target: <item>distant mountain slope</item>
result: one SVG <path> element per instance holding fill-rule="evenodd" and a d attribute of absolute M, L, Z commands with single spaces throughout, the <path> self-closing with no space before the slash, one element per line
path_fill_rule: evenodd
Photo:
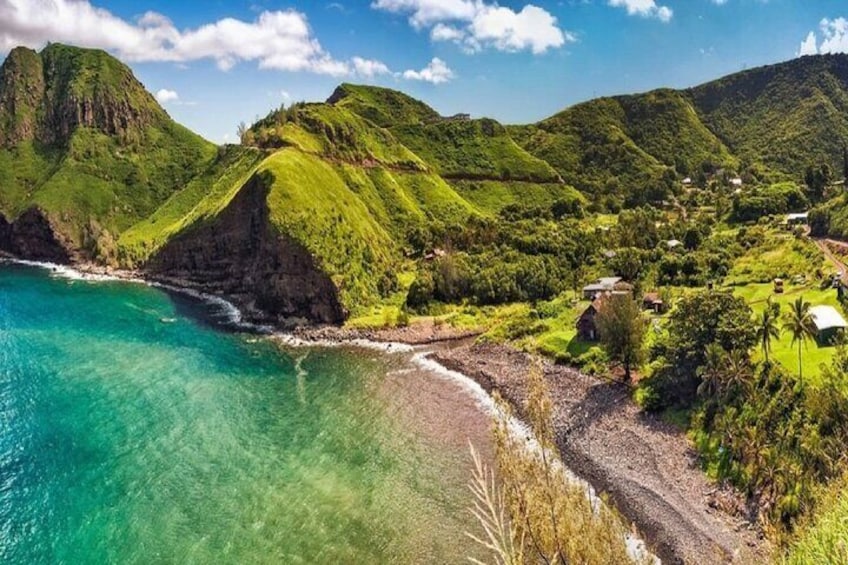
<path fill-rule="evenodd" d="M 596 199 L 612 196 L 632 204 L 660 199 L 670 185 L 663 182 L 668 168 L 674 168 L 677 177 L 693 175 L 705 168 L 724 167 L 739 172 L 741 168 L 757 165 L 773 178 L 799 178 L 809 164 L 827 163 L 835 170 L 842 165 L 842 145 L 848 137 L 848 55 L 825 55 L 802 58 L 779 64 L 745 71 L 690 89 L 679 91 L 663 89 L 641 94 L 598 99 L 576 105 L 534 125 L 509 127 L 510 134 L 529 152 L 551 164 L 565 180 Z"/>
<path fill-rule="evenodd" d="M 667 169 L 674 168 L 681 177 L 699 169 L 702 163 L 711 162 L 721 166 L 736 167 L 738 163 L 721 141 L 701 121 L 696 110 L 683 94 L 672 90 L 657 90 L 646 94 L 599 99 L 574 106 L 533 126 L 519 126 L 511 128 L 514 137 L 531 153 L 551 163 L 563 177 L 580 189 L 596 197 L 603 195 L 620 196 L 630 203 L 661 200 L 669 187 L 663 178 Z"/>
<path fill-rule="evenodd" d="M 367 119 L 379 127 L 389 128 L 394 126 L 432 122 L 441 119 L 439 113 L 424 103 L 396 90 L 344 83 L 337 88 L 326 102 L 331 105 L 347 109 Z"/>
<path fill-rule="evenodd" d="M 104 52 L 52 44 L 39 53 L 23 48 L 13 49 L 0 68 L 0 211 L 11 221 L 27 210 L 52 226 L 68 255 L 114 262 L 118 234 L 153 211 L 213 161 L 216 147 L 171 120 L 126 66 Z"/>
<path fill-rule="evenodd" d="M 841 169 L 843 144 L 848 140 L 848 54 L 803 57 L 783 63 L 740 72 L 686 91 L 706 126 L 725 142 L 733 154 L 752 162 L 761 162 L 770 169 L 798 178 L 810 163 L 826 162 L 835 170 Z"/>

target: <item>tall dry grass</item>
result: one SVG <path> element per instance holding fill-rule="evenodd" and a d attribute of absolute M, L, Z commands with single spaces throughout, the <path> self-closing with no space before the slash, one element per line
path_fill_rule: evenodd
<path fill-rule="evenodd" d="M 473 448 L 474 472 L 470 487 L 475 499 L 474 512 L 483 534 L 469 536 L 491 552 L 492 562 L 498 565 L 551 564 L 578 563 L 588 565 L 632 562 L 625 541 L 627 530 L 617 513 L 605 504 L 589 498 L 584 484 L 568 476 L 561 463 L 552 421 L 553 405 L 542 371 L 536 367 L 528 374 L 528 395 L 525 413 L 532 432 L 531 437 L 523 437 L 514 431 L 512 411 L 506 402 L 496 396 L 499 409 L 493 425 L 494 435 L 496 472 L 487 467 Z"/>

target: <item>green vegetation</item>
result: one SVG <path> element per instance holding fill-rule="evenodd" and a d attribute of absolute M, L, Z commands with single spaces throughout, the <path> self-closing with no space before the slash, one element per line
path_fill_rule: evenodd
<path fill-rule="evenodd" d="M 848 238 L 848 200 L 836 171 L 848 172 L 843 144 L 848 135 L 848 56 L 811 57 L 745 72 L 686 91 L 663 90 L 585 102 L 534 125 L 505 127 L 493 120 L 442 116 L 425 104 L 390 89 L 343 84 L 326 103 L 279 107 L 253 125 L 240 127 L 242 145 L 217 148 L 173 122 L 124 65 L 103 52 L 51 44 L 43 52 L 13 49 L 0 70 L 0 245 L 11 244 L 11 222 L 35 206 L 45 215 L 56 239 L 74 258 L 143 269 L 177 237 L 202 227 L 213 229 L 243 189 L 264 188 L 268 224 L 246 226 L 299 243 L 333 284 L 356 327 L 403 325 L 422 319 L 481 331 L 481 340 L 501 341 L 603 374 L 616 362 L 637 381 L 636 397 L 647 410 L 659 410 L 688 428 L 710 473 L 740 486 L 775 532 L 788 532 L 813 505 L 820 486 L 845 471 L 830 455 L 848 448 L 846 356 L 841 347 L 810 341 L 809 305 L 842 307 L 829 277 L 835 269 L 799 226 L 786 228 L 779 216 L 811 207 L 811 234 Z M 542 528 L 552 535 L 535 557 L 565 555 L 563 526 L 514 513 L 531 498 L 572 495 L 567 492 L 509 490 L 510 473 L 544 479 L 550 470 L 529 459 L 503 472 L 505 500 L 519 535 Z M 574 323 L 590 304 L 580 289 L 599 277 L 614 275 L 628 281 L 634 292 L 597 316 L 602 344 L 580 340 Z M 807 556 L 826 547 L 834 519 L 824 516 L 796 551 Z M 602 545 L 583 547 L 568 559 L 583 560 Z"/>
<path fill-rule="evenodd" d="M 832 484 L 817 502 L 819 510 L 816 517 L 806 523 L 799 533 L 798 539 L 791 548 L 785 563 L 793 565 L 806 565 L 812 563 L 848 563 L 848 503 L 848 479 L 844 476 Z"/>
<path fill-rule="evenodd" d="M 122 233 L 118 242 L 120 263 L 130 265 L 141 264 L 160 248 L 172 237 L 193 223 L 207 220 L 223 210 L 253 173 L 264 156 L 261 152 L 237 146 L 225 146 L 219 150 L 217 158 L 202 172 L 149 216 Z"/>
<path fill-rule="evenodd" d="M 604 350 L 610 360 L 621 364 L 624 370 L 625 381 L 630 381 L 632 368 L 641 365 L 644 355 L 644 344 L 647 327 L 640 307 L 630 295 L 612 295 L 604 300 L 601 304 L 596 319 L 596 323 Z"/>
<path fill-rule="evenodd" d="M 783 182 L 754 189 L 737 196 L 732 203 L 732 219 L 741 222 L 755 221 L 762 217 L 806 210 L 809 204 L 807 199 L 799 186 L 792 182 Z"/>
<path fill-rule="evenodd" d="M 557 183 L 534 183 L 522 181 L 476 180 L 471 181 L 452 179 L 450 184 L 463 198 L 486 214 L 497 215 L 506 207 L 513 206 L 543 210 L 551 210 L 554 215 L 560 217 L 566 215 L 579 215 L 577 208 L 583 208 L 585 199 L 580 192 L 568 185 Z"/>
<path fill-rule="evenodd" d="M 493 120 L 446 119 L 427 124 L 394 125 L 391 130 L 404 144 L 432 166 L 445 178 L 467 180 L 475 179 L 512 180 L 547 183 L 561 182 L 557 173 L 548 163 L 529 154 L 515 143 L 502 125 Z"/>
<path fill-rule="evenodd" d="M 692 89 L 687 92 L 705 125 L 727 144 L 730 150 L 743 161 L 763 164 L 768 170 L 793 178 L 801 178 L 808 164 L 825 162 L 834 170 L 842 170 L 843 144 L 848 135 L 848 98 L 845 93 L 848 86 L 848 58 L 842 55 L 797 58 L 784 63 L 743 71 Z"/>

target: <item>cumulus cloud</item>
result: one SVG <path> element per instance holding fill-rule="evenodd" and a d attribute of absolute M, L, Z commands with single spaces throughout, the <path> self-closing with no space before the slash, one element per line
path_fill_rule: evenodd
<path fill-rule="evenodd" d="M 673 15 L 672 9 L 666 6 L 659 5 L 653 0 L 608 0 L 610 6 L 625 8 L 628 14 L 649 18 L 656 18 L 663 22 L 669 22 Z M 718 4 L 724 3 L 719 0 Z"/>
<path fill-rule="evenodd" d="M 179 100 L 179 96 L 176 91 L 162 88 L 155 93 L 155 97 L 157 101 L 161 104 L 177 101 Z"/>
<path fill-rule="evenodd" d="M 214 60 L 220 69 L 227 70 L 242 61 L 255 61 L 260 68 L 287 71 L 303 71 L 338 76 L 350 74 L 356 70 L 356 62 L 337 60 L 324 50 L 312 31 L 304 14 L 295 10 L 264 11 L 253 21 L 225 18 L 190 29 L 179 29 L 164 15 L 149 11 L 134 21 L 125 20 L 104 9 L 94 6 L 87 0 L 0 0 L 0 51 L 7 52 L 14 46 L 21 45 L 37 48 L 49 41 L 64 42 L 109 50 L 126 61 L 137 62 L 162 61 L 182 63 L 204 59 Z"/>
<path fill-rule="evenodd" d="M 434 84 L 441 84 L 449 81 L 455 76 L 453 72 L 444 61 L 438 58 L 433 58 L 427 66 L 419 71 L 413 70 L 408 70 L 403 73 L 403 78 L 410 80 L 425 81 Z"/>
<path fill-rule="evenodd" d="M 546 10 L 531 4 L 525 5 L 520 11 L 479 0 L 373 0 L 372 8 L 398 14 L 407 14 L 411 25 L 416 29 L 430 29 L 430 38 L 435 41 L 450 41 L 461 45 L 465 50 L 475 52 L 487 48 L 511 52 L 528 50 L 537 55 L 576 40 L 574 35 L 560 29 L 556 18 Z"/>
<path fill-rule="evenodd" d="M 801 43 L 797 55 L 802 56 L 807 55 L 835 53 L 848 53 L 848 19 L 841 17 L 833 19 L 824 18 L 819 25 L 819 29 L 822 38 L 819 43 L 816 31 L 810 31 L 806 37 Z"/>
<path fill-rule="evenodd" d="M 352 60 L 353 67 L 357 75 L 368 78 L 376 76 L 390 73 L 389 68 L 382 62 L 375 60 L 370 60 L 359 57 L 354 57 Z"/>

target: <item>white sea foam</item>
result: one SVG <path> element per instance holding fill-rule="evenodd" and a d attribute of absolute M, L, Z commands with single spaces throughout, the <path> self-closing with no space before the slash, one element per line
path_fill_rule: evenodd
<path fill-rule="evenodd" d="M 341 348 L 349 348 L 351 347 L 376 351 L 387 353 L 412 353 L 415 349 L 413 346 L 397 342 L 379 342 L 360 338 L 335 340 L 321 339 L 314 340 L 301 338 L 285 332 L 277 332 L 273 334 L 274 338 L 284 345 L 295 348 L 304 347 Z"/>
<path fill-rule="evenodd" d="M 135 282 L 144 283 L 139 279 L 134 279 L 130 277 L 121 277 L 105 274 L 84 272 L 68 266 L 49 262 L 34 261 L 28 260 L 0 258 L 0 263 L 9 263 L 18 264 L 40 268 L 50 271 L 52 276 L 73 280 L 96 282 L 104 282 L 125 280 L 131 282 Z"/>
<path fill-rule="evenodd" d="M 419 367 L 438 376 L 456 383 L 477 402 L 478 406 L 486 413 L 494 417 L 501 417 L 503 414 L 491 395 L 485 391 L 479 383 L 462 373 L 449 369 L 428 357 L 431 351 L 422 351 L 412 356 L 412 362 Z M 525 448 L 535 453 L 541 453 L 543 448 L 538 442 L 532 430 L 523 422 L 513 416 L 507 420 L 507 429 L 512 436 L 525 442 Z M 661 560 L 649 551 L 644 540 L 628 532 L 625 536 L 625 542 L 628 553 L 634 561 L 639 562 L 649 561 L 657 565 L 661 565 Z M 555 467 L 563 474 L 563 479 L 581 485 L 596 511 L 604 504 L 592 486 L 569 469 L 565 465 L 560 459 L 552 457 Z"/>

